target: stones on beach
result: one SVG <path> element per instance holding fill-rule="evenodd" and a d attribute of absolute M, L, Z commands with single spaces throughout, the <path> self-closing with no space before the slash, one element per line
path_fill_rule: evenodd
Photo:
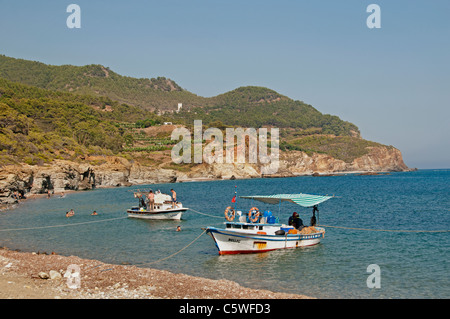
<path fill-rule="evenodd" d="M 50 270 L 49 275 L 51 280 L 62 279 L 62 276 L 60 272 L 54 270 Z"/>
<path fill-rule="evenodd" d="M 47 273 L 43 272 L 39 272 L 38 274 L 39 278 L 44 279 L 49 279 L 49 275 Z"/>
<path fill-rule="evenodd" d="M 54 270 L 50 270 L 50 272 L 48 273 L 44 272 L 40 272 L 38 273 L 38 277 L 42 279 L 46 279 L 55 280 L 62 279 L 62 276 L 60 272 Z"/>

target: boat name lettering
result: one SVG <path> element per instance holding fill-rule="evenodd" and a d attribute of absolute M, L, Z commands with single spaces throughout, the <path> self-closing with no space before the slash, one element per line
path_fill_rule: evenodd
<path fill-rule="evenodd" d="M 229 238 L 228 241 L 238 243 L 240 243 L 240 240 L 232 238 Z"/>

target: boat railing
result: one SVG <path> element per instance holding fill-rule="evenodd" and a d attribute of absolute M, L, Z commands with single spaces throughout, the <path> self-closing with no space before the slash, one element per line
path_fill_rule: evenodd
<path fill-rule="evenodd" d="M 278 224 L 279 222 L 279 217 L 275 216 L 272 215 L 272 212 L 268 211 L 260 212 L 260 213 L 259 217 L 255 220 L 255 218 L 251 219 L 248 212 L 239 210 L 240 209 L 236 209 L 235 214 L 235 216 L 233 222 L 247 223 L 260 224 Z"/>

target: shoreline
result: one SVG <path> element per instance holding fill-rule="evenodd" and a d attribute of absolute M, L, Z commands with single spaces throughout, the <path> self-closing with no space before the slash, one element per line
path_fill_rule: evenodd
<path fill-rule="evenodd" d="M 247 288 L 241 286 L 234 282 L 223 279 L 215 280 L 148 268 L 140 268 L 135 266 L 106 264 L 100 261 L 84 259 L 74 256 L 48 255 L 29 252 L 19 252 L 0 247 L 0 299 L 9 298 L 17 299 L 28 298 L 46 299 L 50 298 L 65 299 L 83 299 L 90 298 L 97 299 L 106 298 L 145 299 L 149 298 L 176 299 L 180 298 L 199 299 L 207 298 L 218 299 L 257 299 L 261 298 L 270 299 L 296 299 L 313 298 L 308 296 Z M 69 264 L 76 264 L 81 265 L 81 273 L 86 273 L 87 283 L 79 289 L 71 289 L 67 287 L 65 278 L 57 280 L 39 279 L 39 272 L 57 271 L 63 276 Z M 9 205 L 5 208 L 0 206 L 0 213 L 6 210 L 13 210 L 24 201 L 46 198 L 48 194 L 29 194 L 26 199 L 22 199 L 18 203 Z M 335 172 L 332 176 L 340 176 L 346 174 L 373 175 L 358 171 L 356 172 Z M 79 192 L 84 190 L 66 190 L 65 194 Z M 97 188 L 114 188 L 117 186 L 101 186 Z M 126 188 L 142 185 L 151 185 L 149 184 L 134 184 Z M 223 180 L 223 179 L 201 179 L 205 181 Z M 195 182 L 200 180 L 195 178 L 186 182 Z M 389 172 L 377 172 L 377 175 L 383 175 Z M 60 195 L 60 193 L 54 193 L 51 197 Z M 107 279 L 103 276 L 104 272 L 108 274 Z M 239 291 L 236 295 L 230 291 Z M 314 176 L 309 174 L 297 176 Z M 91 271 L 98 268 L 99 272 Z M 331 176 L 321 174 L 316 176 Z M 179 287 L 173 291 L 172 287 Z M 139 280 L 135 279 L 138 275 Z"/>
<path fill-rule="evenodd" d="M 246 288 L 235 282 L 224 279 L 210 279 L 149 268 L 142 268 L 132 265 L 119 265 L 104 263 L 97 260 L 84 259 L 74 256 L 50 255 L 16 251 L 3 247 L 0 251 L 0 299 L 315 299 L 315 298 L 303 295 L 277 292 L 261 289 Z M 79 288 L 69 288 L 68 279 L 64 277 L 69 265 L 75 265 L 79 266 L 80 280 Z M 50 274 L 53 278 L 43 279 Z"/>
<path fill-rule="evenodd" d="M 19 251 L 0 246 L 0 299 L 315 299 L 308 296 L 248 288 L 244 287 L 237 283 L 226 279 L 211 279 L 188 275 L 150 268 L 142 268 L 132 265 L 123 265 L 109 264 L 98 260 L 84 259 L 77 256 L 66 256 L 54 254 Z M 80 288 L 72 289 L 67 286 L 67 278 L 63 277 L 70 264 L 79 264 L 82 284 Z M 46 198 L 48 194 L 31 194 L 25 199 L 21 199 L 18 203 L 9 205 L 5 208 L 0 207 L 0 212 L 14 210 L 21 202 Z M 39 273 L 44 272 L 48 274 L 52 270 L 59 273 L 58 279 L 40 279 Z M 80 192 L 85 190 L 67 190 L 65 194 Z M 60 196 L 60 193 L 54 193 L 51 197 Z M 116 188 L 113 186 L 105 186 L 100 188 Z"/>
<path fill-rule="evenodd" d="M 397 171 L 328 171 L 326 172 L 319 172 L 295 174 L 288 176 L 281 176 L 275 175 L 269 176 L 247 177 L 236 177 L 230 178 L 198 177 L 183 178 L 171 183 L 186 183 L 197 182 L 214 181 L 237 180 L 248 180 L 262 178 L 284 178 L 307 177 L 327 177 L 351 175 L 362 176 L 370 176 L 389 175 L 392 173 L 396 173 Z M 96 189 L 110 189 L 120 187 L 124 187 L 128 188 L 143 185 L 147 185 L 162 184 L 160 183 L 153 183 L 149 181 L 144 183 L 130 183 L 130 185 L 121 185 L 117 186 L 109 185 L 98 185 L 94 188 L 90 189 L 70 190 L 58 191 L 51 195 L 51 197 L 60 195 L 63 193 L 67 194 L 71 193 L 95 190 Z M 15 203 L 4 203 L 0 201 L 0 213 L 4 211 L 13 209 L 22 202 L 29 200 L 44 198 L 48 196 L 46 193 L 26 193 L 26 198 L 21 199 Z M 407 172 L 416 171 L 419 169 L 412 169 L 405 171 L 400 172 Z"/>

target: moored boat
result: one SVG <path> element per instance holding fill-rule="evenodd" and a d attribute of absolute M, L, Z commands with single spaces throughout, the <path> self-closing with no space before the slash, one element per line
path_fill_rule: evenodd
<path fill-rule="evenodd" d="M 225 217 L 227 220 L 224 228 L 208 227 L 204 230 L 211 236 L 215 243 L 220 255 L 228 254 L 257 253 L 281 249 L 302 247 L 316 245 L 324 238 L 325 228 L 316 226 L 314 221 L 312 226 L 292 225 L 280 224 L 278 218 L 274 217 L 270 211 L 266 211 L 262 214 L 257 207 L 252 207 L 247 214 L 243 214 L 230 206 L 225 211 Z M 257 196 L 240 196 L 240 198 L 250 199 L 272 204 L 281 204 L 281 202 L 289 202 L 294 203 L 303 207 L 313 207 L 313 219 L 315 222 L 315 212 L 318 212 L 317 205 L 331 198 L 333 196 L 324 196 L 304 194 L 277 194 L 279 195 Z"/>
<path fill-rule="evenodd" d="M 189 210 L 180 202 L 173 202 L 171 196 L 157 191 L 154 196 L 154 202 L 153 209 L 151 209 L 150 204 L 146 202 L 145 197 L 145 192 L 138 191 L 134 193 L 135 198 L 138 198 L 139 202 L 139 206 L 134 206 L 127 210 L 128 217 L 135 218 L 145 219 L 160 220 L 180 220 L 182 216 L 183 212 Z"/>

